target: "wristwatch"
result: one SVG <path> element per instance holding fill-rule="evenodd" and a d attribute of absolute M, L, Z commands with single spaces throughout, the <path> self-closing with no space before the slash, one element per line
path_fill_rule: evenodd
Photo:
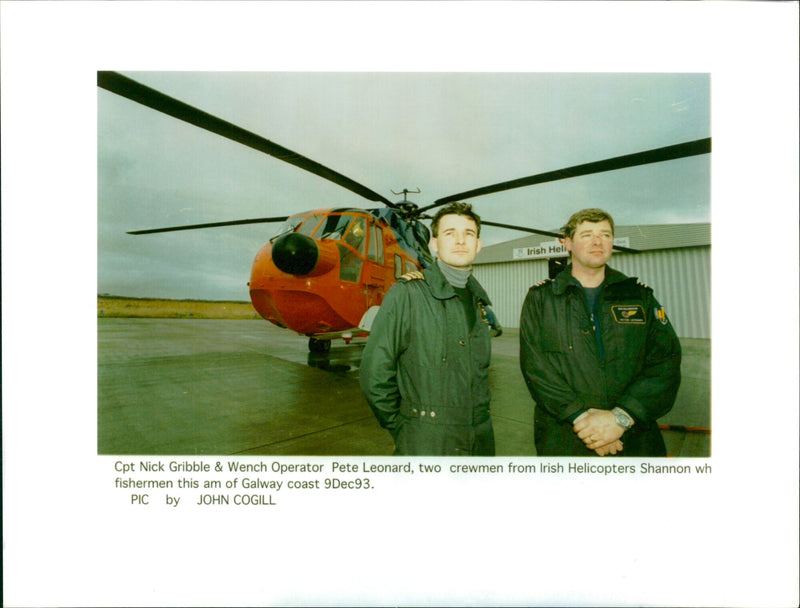
<path fill-rule="evenodd" d="M 614 407 L 612 411 L 616 421 L 623 429 L 628 430 L 633 426 L 634 422 L 631 416 L 626 412 L 618 407 Z"/>

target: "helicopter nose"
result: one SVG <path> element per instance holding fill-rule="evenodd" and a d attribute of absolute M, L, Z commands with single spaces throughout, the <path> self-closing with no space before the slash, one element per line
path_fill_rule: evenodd
<path fill-rule="evenodd" d="M 276 240 L 272 247 L 272 259 L 276 267 L 286 273 L 294 275 L 307 275 L 316 267 L 319 256 L 319 250 L 315 241 L 310 237 L 296 233 L 291 233 Z"/>

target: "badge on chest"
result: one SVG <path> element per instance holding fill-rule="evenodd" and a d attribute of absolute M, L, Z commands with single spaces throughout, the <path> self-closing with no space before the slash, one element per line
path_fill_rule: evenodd
<path fill-rule="evenodd" d="M 615 321 L 620 324 L 645 324 L 646 322 L 644 308 L 640 305 L 613 305 L 611 308 L 612 313 Z"/>

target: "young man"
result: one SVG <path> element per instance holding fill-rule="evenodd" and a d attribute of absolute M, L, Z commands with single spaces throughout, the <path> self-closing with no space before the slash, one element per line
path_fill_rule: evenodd
<path fill-rule="evenodd" d="M 468 204 L 454 203 L 440 209 L 432 221 L 430 250 L 438 259 L 421 273 L 407 275 L 390 289 L 373 324 L 363 355 L 359 374 L 362 390 L 380 425 L 388 430 L 395 439 L 395 455 L 495 455 L 494 436 L 489 410 L 488 370 L 490 359 L 490 331 L 485 307 L 490 304 L 488 296 L 471 273 L 471 264 L 481 248 L 479 217 Z"/>
<path fill-rule="evenodd" d="M 574 214 L 563 229 L 566 247 L 571 256 L 571 264 L 554 278 L 543 281 L 530 289 L 523 307 L 520 324 L 520 360 L 522 373 L 536 405 L 534 417 L 534 435 L 538 454 L 552 456 L 587 456 L 592 455 L 665 456 L 665 446 L 656 421 L 672 408 L 680 382 L 681 349 L 678 339 L 662 308 L 653 295 L 652 289 L 607 266 L 613 248 L 614 224 L 610 215 L 600 209 L 585 209 Z"/>

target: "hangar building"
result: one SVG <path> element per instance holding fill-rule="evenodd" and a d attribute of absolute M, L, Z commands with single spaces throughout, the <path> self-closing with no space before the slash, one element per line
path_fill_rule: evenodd
<path fill-rule="evenodd" d="M 710 305 L 711 287 L 710 223 L 633 226 L 615 226 L 615 244 L 639 250 L 639 254 L 614 251 L 609 265 L 629 276 L 636 276 L 642 282 L 652 287 L 658 300 L 665 308 L 679 338 L 711 339 Z M 494 310 L 501 324 L 509 328 L 518 328 L 522 305 L 529 287 L 548 277 L 551 270 L 564 265 L 568 254 L 560 241 L 547 236 L 531 235 L 522 238 L 484 247 L 473 264 L 473 272 L 492 300 Z"/>

